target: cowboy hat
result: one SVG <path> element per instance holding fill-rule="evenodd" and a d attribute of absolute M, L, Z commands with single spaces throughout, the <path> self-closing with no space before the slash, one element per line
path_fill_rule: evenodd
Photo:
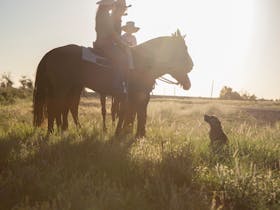
<path fill-rule="evenodd" d="M 101 0 L 96 3 L 96 4 L 101 5 L 111 5 L 115 4 L 115 1 L 113 0 Z"/>
<path fill-rule="evenodd" d="M 136 32 L 140 30 L 140 28 L 139 27 L 135 27 L 135 22 L 131 21 L 130 21 L 125 24 L 127 25 L 122 26 L 122 30 L 126 32 L 136 33 Z"/>
<path fill-rule="evenodd" d="M 132 6 L 133 5 L 126 5 L 126 0 L 116 0 L 115 4 L 117 7 L 121 7 L 128 8 Z"/>

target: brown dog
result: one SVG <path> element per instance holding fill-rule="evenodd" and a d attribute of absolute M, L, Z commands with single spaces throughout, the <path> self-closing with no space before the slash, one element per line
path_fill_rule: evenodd
<path fill-rule="evenodd" d="M 204 115 L 204 119 L 210 126 L 210 130 L 209 135 L 211 142 L 211 146 L 222 146 L 228 143 L 228 139 L 226 135 L 223 131 L 220 120 L 217 117 L 213 116 Z"/>

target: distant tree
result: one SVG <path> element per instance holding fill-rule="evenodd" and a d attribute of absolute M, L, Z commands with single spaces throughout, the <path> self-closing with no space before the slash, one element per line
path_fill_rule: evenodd
<path fill-rule="evenodd" d="M 21 87 L 17 88 L 13 87 L 13 82 L 11 79 L 10 74 L 9 74 L 6 73 L 1 76 L 0 77 L 0 105 L 8 105 L 16 102 L 17 99 L 24 99 L 32 97 L 33 84 L 32 80 L 28 79 L 28 78 L 23 76 L 20 81 L 21 85 Z"/>
<path fill-rule="evenodd" d="M 258 99 L 257 98 L 254 94 L 250 96 L 249 99 L 250 100 L 254 101 Z"/>
<path fill-rule="evenodd" d="M 27 78 L 26 76 L 22 76 L 20 80 L 19 81 L 21 84 L 21 88 L 25 90 L 26 89 L 32 90 L 33 88 L 33 84 L 32 80 Z"/>
<path fill-rule="evenodd" d="M 14 83 L 12 82 L 10 74 L 6 73 L 4 73 L 1 77 L 0 87 L 3 88 L 7 88 L 12 87 Z"/>
<path fill-rule="evenodd" d="M 230 97 L 232 93 L 232 88 L 225 86 L 224 86 L 220 92 L 220 98 L 223 99 L 230 99 Z"/>
<path fill-rule="evenodd" d="M 230 87 L 224 86 L 220 92 L 220 97 L 221 99 L 232 100 L 253 100 L 251 101 L 257 100 L 257 98 L 254 94 L 252 95 L 251 95 L 247 92 L 246 92 L 242 94 L 238 93 L 239 92 L 233 91 L 234 90 Z"/>
<path fill-rule="evenodd" d="M 246 92 L 241 95 L 241 96 L 243 100 L 247 100 L 254 101 L 258 98 L 253 94 L 252 96 L 250 93 Z"/>
<path fill-rule="evenodd" d="M 243 100 L 243 99 L 238 92 L 234 91 L 233 93 L 232 91 L 231 98 L 233 100 Z"/>
<path fill-rule="evenodd" d="M 220 92 L 220 97 L 221 99 L 232 100 L 242 100 L 242 98 L 238 92 L 235 91 L 234 92 L 232 88 L 225 86 L 224 86 Z"/>
<path fill-rule="evenodd" d="M 242 99 L 247 100 L 249 100 L 250 96 L 248 92 L 246 92 L 241 95 Z"/>

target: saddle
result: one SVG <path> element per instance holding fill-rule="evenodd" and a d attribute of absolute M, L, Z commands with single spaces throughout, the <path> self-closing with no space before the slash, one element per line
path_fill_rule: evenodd
<path fill-rule="evenodd" d="M 105 57 L 101 50 L 97 48 L 97 49 L 93 47 L 94 48 L 88 47 L 82 47 L 82 60 L 90 64 L 94 64 L 100 66 L 101 68 L 99 69 L 107 70 L 111 71 L 113 68 L 113 64 L 110 59 Z M 113 87 L 116 93 L 121 94 L 125 94 L 127 93 L 126 88 L 127 90 L 126 84 L 124 81 L 124 79 L 122 75 L 121 77 L 121 73 L 115 74 L 116 72 L 117 71 L 112 71 L 112 73 L 114 72 L 114 76 L 115 78 L 113 83 Z"/>
<path fill-rule="evenodd" d="M 112 63 L 111 62 L 111 61 L 103 56 L 101 51 L 95 49 L 90 47 L 82 47 L 82 60 L 102 66 L 106 67 L 110 67 Z"/>

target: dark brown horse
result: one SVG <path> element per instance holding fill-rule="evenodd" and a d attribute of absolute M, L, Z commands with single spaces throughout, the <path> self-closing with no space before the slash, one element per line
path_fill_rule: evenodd
<path fill-rule="evenodd" d="M 83 87 L 87 87 L 102 94 L 109 95 L 114 95 L 113 79 L 112 69 L 86 62 L 81 59 L 82 48 L 75 45 L 70 45 L 58 48 L 47 53 L 41 61 L 38 67 L 36 76 L 34 96 L 34 124 L 39 127 L 42 123 L 44 118 L 44 110 L 46 106 L 48 117 L 48 131 L 51 132 L 53 128 L 55 118 L 59 128 L 63 122 L 62 127 L 67 127 L 67 113 L 73 106 L 73 110 L 77 108 L 80 96 L 80 92 Z M 190 88 L 190 82 L 187 74 L 191 71 L 193 64 L 188 52 L 187 47 L 181 34 L 178 31 L 175 35 L 168 37 L 162 37 L 154 39 L 137 46 L 132 49 L 136 70 L 130 73 L 128 82 L 129 110 L 125 123 L 123 117 L 120 117 L 117 128 L 117 134 L 123 126 L 128 126 L 131 122 L 130 112 L 136 111 L 138 115 L 138 124 L 137 135 L 141 136 L 145 135 L 146 112 L 151 90 L 156 79 L 165 74 L 169 74 L 175 78 L 186 90 Z"/>

